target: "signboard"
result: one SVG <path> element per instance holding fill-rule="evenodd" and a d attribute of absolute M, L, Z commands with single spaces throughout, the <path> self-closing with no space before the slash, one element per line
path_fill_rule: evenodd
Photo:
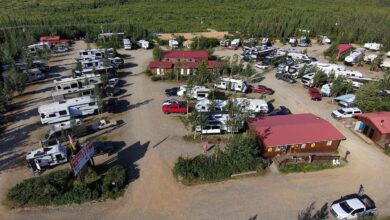
<path fill-rule="evenodd" d="M 71 166 L 73 170 L 75 175 L 77 175 L 91 158 L 92 158 L 95 153 L 95 151 L 93 145 L 89 142 L 87 143 L 86 143 L 76 155 L 72 158 L 71 162 Z"/>

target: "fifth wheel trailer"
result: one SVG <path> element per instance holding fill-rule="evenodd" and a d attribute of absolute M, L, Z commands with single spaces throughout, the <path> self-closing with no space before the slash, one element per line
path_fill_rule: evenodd
<path fill-rule="evenodd" d="M 83 116 L 93 114 L 98 111 L 98 107 L 95 99 L 90 96 L 85 96 L 52 103 L 40 106 L 38 109 L 38 112 L 40 116 L 42 124 L 50 124 L 70 120 L 72 116 L 75 117 L 79 116 Z"/>

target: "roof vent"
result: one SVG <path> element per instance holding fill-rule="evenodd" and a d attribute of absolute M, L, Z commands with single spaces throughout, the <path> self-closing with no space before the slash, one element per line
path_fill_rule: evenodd
<path fill-rule="evenodd" d="M 380 122 L 382 127 L 384 125 L 384 121 L 386 120 L 380 120 L 382 121 Z"/>

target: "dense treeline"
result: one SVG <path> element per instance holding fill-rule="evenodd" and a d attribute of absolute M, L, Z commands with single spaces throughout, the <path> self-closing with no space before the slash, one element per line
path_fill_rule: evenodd
<path fill-rule="evenodd" d="M 4 26 L 50 24 L 51 25 L 65 24 L 76 25 L 84 25 L 82 32 L 91 27 L 87 25 L 105 23 L 104 27 L 105 31 L 114 31 L 118 25 L 131 23 L 140 25 L 144 28 L 157 31 L 175 32 L 179 31 L 190 32 L 210 27 L 220 30 L 228 30 L 241 31 L 251 36 L 286 37 L 300 33 L 298 29 L 309 29 L 311 35 L 323 34 L 338 38 L 342 41 L 352 41 L 356 42 L 377 41 L 390 45 L 390 27 L 390 2 L 385 0 L 333 0 L 323 1 L 303 0 L 297 1 L 281 0 L 277 1 L 271 0 L 248 0 L 244 1 L 230 0 L 192 0 L 188 1 L 178 0 L 169 1 L 153 0 L 144 1 L 138 0 L 113 0 L 109 1 L 97 0 L 76 1 L 72 0 L 52 1 L 20 1 L 4 0 L 0 6 L 0 12 L 3 18 L 0 23 Z M 53 32 L 63 28 L 53 27 Z"/>

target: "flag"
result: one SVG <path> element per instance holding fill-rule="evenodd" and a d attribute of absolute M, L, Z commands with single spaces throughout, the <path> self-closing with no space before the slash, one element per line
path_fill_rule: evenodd
<path fill-rule="evenodd" d="M 361 183 L 358 194 L 361 196 L 365 195 L 364 194 L 364 188 L 362 184 Z"/>

